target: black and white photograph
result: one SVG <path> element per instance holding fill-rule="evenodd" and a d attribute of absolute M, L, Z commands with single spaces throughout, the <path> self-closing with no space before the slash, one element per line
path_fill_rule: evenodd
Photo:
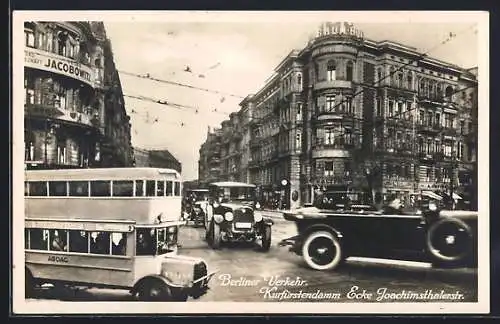
<path fill-rule="evenodd" d="M 13 84 L 13 171 L 13 312 L 20 314 L 237 313 L 372 314 L 489 313 L 489 306 L 489 75 L 489 17 L 487 12 L 365 11 L 64 11 L 13 11 Z"/>

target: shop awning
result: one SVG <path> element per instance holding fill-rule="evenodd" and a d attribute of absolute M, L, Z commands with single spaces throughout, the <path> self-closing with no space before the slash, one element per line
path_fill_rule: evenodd
<path fill-rule="evenodd" d="M 438 200 L 442 200 L 443 198 L 439 195 L 431 191 L 422 191 L 421 195 L 426 196 L 430 198 Z"/>

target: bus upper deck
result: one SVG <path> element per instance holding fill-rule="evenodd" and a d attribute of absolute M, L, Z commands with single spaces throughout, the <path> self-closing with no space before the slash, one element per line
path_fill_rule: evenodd
<path fill-rule="evenodd" d="M 148 224 L 154 222 L 159 216 L 164 221 L 173 221 L 178 220 L 181 214 L 181 200 L 182 184 L 180 175 L 177 171 L 169 169 L 145 168 L 112 168 L 110 169 L 33 170 L 25 172 L 25 213 L 27 218 L 38 217 L 63 218 L 87 218 L 91 216 L 96 219 L 133 219 L 139 224 Z"/>

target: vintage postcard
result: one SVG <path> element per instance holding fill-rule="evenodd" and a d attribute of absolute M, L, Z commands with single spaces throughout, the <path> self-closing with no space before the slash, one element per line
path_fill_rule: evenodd
<path fill-rule="evenodd" d="M 16 314 L 226 313 L 383 314 L 489 313 L 489 86 L 489 17 L 487 12 L 278 11 L 272 12 L 117 11 L 99 12 L 14 11 L 13 16 L 13 218 L 13 309 Z"/>

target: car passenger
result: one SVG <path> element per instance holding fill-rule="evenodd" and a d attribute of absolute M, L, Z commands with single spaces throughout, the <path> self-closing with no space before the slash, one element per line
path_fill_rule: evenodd
<path fill-rule="evenodd" d="M 66 245 L 60 236 L 58 231 L 54 231 L 54 238 L 51 245 L 51 249 L 57 251 L 65 251 Z"/>

